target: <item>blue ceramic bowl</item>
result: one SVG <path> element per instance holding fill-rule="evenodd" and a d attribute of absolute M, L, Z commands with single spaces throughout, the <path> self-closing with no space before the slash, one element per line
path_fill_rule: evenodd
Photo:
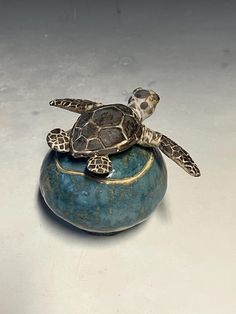
<path fill-rule="evenodd" d="M 122 153 L 110 156 L 113 164 L 113 172 L 107 177 L 95 177 L 90 175 L 86 170 L 86 159 L 75 159 L 68 154 L 62 154 L 51 151 L 46 155 L 42 165 L 40 179 L 40 188 L 42 196 L 47 204 L 55 214 L 78 228 L 91 232 L 104 234 L 118 232 L 134 226 L 146 220 L 162 199 L 165 193 L 167 185 L 167 173 L 164 161 L 159 151 L 138 146 L 134 146 Z"/>

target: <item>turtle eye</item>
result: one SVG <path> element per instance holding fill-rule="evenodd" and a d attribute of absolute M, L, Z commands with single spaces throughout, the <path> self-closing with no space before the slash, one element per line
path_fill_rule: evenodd
<path fill-rule="evenodd" d="M 140 106 L 142 110 L 144 110 L 148 107 L 148 103 L 146 102 L 142 102 Z"/>

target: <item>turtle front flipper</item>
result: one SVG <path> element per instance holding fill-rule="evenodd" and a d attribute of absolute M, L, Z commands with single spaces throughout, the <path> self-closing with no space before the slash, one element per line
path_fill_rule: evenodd
<path fill-rule="evenodd" d="M 53 150 L 64 153 L 69 152 L 69 143 L 70 139 L 69 132 L 68 130 L 67 132 L 61 129 L 57 128 L 58 129 L 54 129 L 48 133 L 47 138 L 47 142 L 50 148 Z"/>
<path fill-rule="evenodd" d="M 195 177 L 199 177 L 201 175 L 199 169 L 190 156 L 183 148 L 166 136 L 158 132 L 152 130 L 144 126 L 143 125 L 143 130 L 142 135 L 138 143 L 139 144 L 143 146 L 153 147 L 157 147 L 168 157 L 181 167 L 189 174 Z"/>
<path fill-rule="evenodd" d="M 66 98 L 64 99 L 56 99 L 49 102 L 50 106 L 54 106 L 57 107 L 81 114 L 85 112 L 96 108 L 103 105 L 104 104 L 88 100 L 82 99 L 76 99 Z"/>
<path fill-rule="evenodd" d="M 104 175 L 109 174 L 112 170 L 112 163 L 108 156 L 99 156 L 95 155 L 95 156 L 90 157 L 87 164 L 87 169 L 91 172 L 95 174 Z"/>
<path fill-rule="evenodd" d="M 178 164 L 181 167 L 188 173 L 193 176 L 198 177 L 200 176 L 200 171 L 197 166 L 192 159 L 188 152 L 186 151 L 180 146 L 170 139 L 164 135 L 162 135 L 161 140 L 159 146 L 158 146 L 163 153 L 168 157 Z"/>

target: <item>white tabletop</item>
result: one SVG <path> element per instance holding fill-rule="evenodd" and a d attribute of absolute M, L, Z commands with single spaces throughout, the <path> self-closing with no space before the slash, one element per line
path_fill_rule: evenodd
<path fill-rule="evenodd" d="M 236 227 L 235 184 L 235 133 L 236 93 L 235 89 L 236 51 L 235 31 L 236 23 L 234 1 L 221 2 L 210 5 L 206 2 L 193 1 L 166 3 L 148 0 L 142 4 L 138 1 L 71 1 L 46 2 L 18 1 L 14 5 L 0 0 L 0 110 L 1 174 L 0 178 L 1 194 L 0 243 L 0 313 L 7 314 L 62 314 L 66 313 L 93 314 L 174 314 L 234 314 L 236 310 Z M 77 117 L 73 113 L 49 107 L 47 102 L 56 97 L 75 97 L 110 102 L 126 102 L 131 91 L 138 86 L 152 88 L 160 94 L 161 100 L 157 111 L 145 122 L 147 126 L 164 133 L 188 150 L 201 169 L 202 177 L 194 178 L 189 176 L 172 162 L 166 159 L 168 170 L 168 189 L 164 200 L 148 221 L 137 228 L 112 237 L 99 237 L 88 235 L 62 222 L 49 212 L 39 198 L 39 174 L 41 163 L 48 149 L 45 139 L 47 132 L 56 127 L 69 128 Z"/>

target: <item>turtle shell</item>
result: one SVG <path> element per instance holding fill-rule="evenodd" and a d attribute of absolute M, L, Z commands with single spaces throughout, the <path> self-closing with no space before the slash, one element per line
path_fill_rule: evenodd
<path fill-rule="evenodd" d="M 141 124 L 130 107 L 120 104 L 114 104 L 102 106 L 84 113 L 79 117 L 72 129 L 70 147 L 70 151 L 74 157 L 82 157 L 91 156 L 95 154 L 102 155 L 113 154 L 127 149 L 133 145 L 139 140 L 142 131 Z"/>

